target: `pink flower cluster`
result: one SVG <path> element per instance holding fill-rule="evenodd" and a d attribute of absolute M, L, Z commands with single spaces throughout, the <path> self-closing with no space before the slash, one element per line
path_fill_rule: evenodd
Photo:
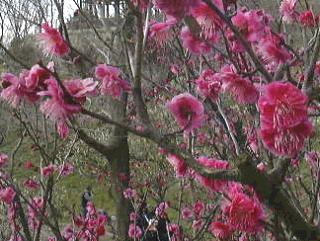
<path fill-rule="evenodd" d="M 96 241 L 100 240 L 100 238 L 106 234 L 105 226 L 107 223 L 108 219 L 106 215 L 98 213 L 93 203 L 89 202 L 87 205 L 87 217 L 78 217 L 80 216 L 74 217 L 73 221 L 74 225 L 68 224 L 64 229 L 62 235 L 65 240 L 70 241 L 74 240 L 74 239 L 86 241 Z"/>
<path fill-rule="evenodd" d="M 128 235 L 131 239 L 137 239 L 141 238 L 143 233 L 142 232 L 141 228 L 138 226 L 134 224 L 130 224 L 129 226 Z"/>
<path fill-rule="evenodd" d="M 197 36 L 193 33 L 191 32 L 189 28 L 185 26 L 186 27 L 183 27 L 180 34 L 180 38 L 182 39 L 183 45 L 186 49 L 187 49 L 192 53 L 197 55 L 206 54 L 210 52 L 211 51 L 211 47 L 210 46 L 207 42 L 202 40 Z"/>
<path fill-rule="evenodd" d="M 13 107 L 17 107 L 21 102 L 24 99 L 29 101 L 32 103 L 36 102 L 39 98 L 37 95 L 33 86 L 27 87 L 26 78 L 28 76 L 28 72 L 27 71 L 23 71 L 18 77 L 10 73 L 5 73 L 1 75 L 1 79 L 2 85 L 4 87 L 0 94 L 0 97 L 10 103 Z"/>
<path fill-rule="evenodd" d="M 171 234 L 172 232 L 172 235 L 171 240 L 174 241 L 181 241 L 182 239 L 182 231 L 179 225 L 175 223 L 169 223 L 168 225 L 168 229 Z"/>
<path fill-rule="evenodd" d="M 46 70 L 38 65 L 34 65 L 30 70 L 24 70 L 18 77 L 10 73 L 4 73 L 1 77 L 1 81 L 3 88 L 0 94 L 0 97 L 9 102 L 13 107 L 17 107 L 21 102 L 22 100 L 26 100 L 34 104 L 36 102 L 42 97 L 43 97 L 40 107 L 40 109 L 45 115 L 56 123 L 59 135 L 63 138 L 67 137 L 69 130 L 67 123 L 67 120 L 75 114 L 81 112 L 81 106 L 85 101 L 87 96 L 94 94 L 98 82 L 93 81 L 93 79 L 77 79 L 66 81 L 64 82 L 66 93 L 64 93 L 63 89 L 55 78 L 51 75 L 50 71 L 53 72 L 53 63 L 49 63 Z M 69 93 L 69 98 L 66 97 Z"/>
<path fill-rule="evenodd" d="M 81 109 L 80 105 L 76 103 L 68 103 L 65 97 L 65 94 L 55 79 L 52 78 L 45 81 L 47 85 L 47 90 L 42 91 L 37 94 L 41 96 L 50 97 L 41 103 L 40 110 L 48 117 L 57 123 L 58 131 L 61 137 L 61 138 L 65 138 L 68 134 L 68 127 L 66 123 L 69 117 L 70 117 L 74 114 L 79 113 Z"/>
<path fill-rule="evenodd" d="M 155 212 L 156 216 L 159 217 L 164 218 L 167 214 L 166 215 L 166 210 L 169 208 L 169 204 L 166 202 L 162 202 L 156 207 Z"/>
<path fill-rule="evenodd" d="M 196 79 L 195 84 L 196 82 L 198 92 L 199 92 L 205 97 L 210 99 L 210 100 L 214 102 L 218 99 L 220 94 L 222 90 L 222 84 L 221 79 L 217 77 L 213 71 L 209 69 L 207 69 L 202 72 L 198 79 Z"/>
<path fill-rule="evenodd" d="M 304 147 L 305 140 L 309 138 L 313 131 L 312 123 L 308 120 L 307 111 L 307 104 L 308 100 L 307 96 L 302 93 L 302 91 L 290 83 L 286 82 L 272 82 L 264 87 L 263 93 L 259 100 L 258 104 L 260 113 L 260 134 L 266 148 L 275 154 L 281 156 L 286 156 L 293 157 L 299 153 Z"/>
<path fill-rule="evenodd" d="M 10 241 L 22 241 L 22 237 L 20 236 L 19 232 L 21 228 L 18 223 L 17 220 L 18 216 L 17 211 L 19 207 L 17 203 L 16 202 L 12 202 L 9 206 L 7 213 L 8 223 L 9 223 L 12 234 L 11 233 Z"/>
<path fill-rule="evenodd" d="M 216 79 L 221 81 L 223 90 L 229 92 L 235 99 L 238 103 L 245 104 L 251 104 L 256 103 L 259 97 L 259 93 L 257 89 L 254 85 L 250 80 L 239 75 L 236 70 L 234 66 L 230 65 L 225 65 L 225 66 L 221 68 L 220 72 L 216 73 L 215 75 Z"/>
<path fill-rule="evenodd" d="M 299 20 L 301 25 L 305 27 L 312 28 L 316 27 L 318 25 L 319 21 L 319 16 L 315 16 L 313 12 L 314 11 L 308 10 L 301 13 L 300 14 Z"/>
<path fill-rule="evenodd" d="M 41 215 L 46 215 L 46 214 L 43 209 L 44 207 L 44 201 L 42 197 L 34 197 L 30 200 L 30 204 L 29 204 L 27 209 L 28 213 L 28 223 L 29 227 L 33 230 L 35 230 L 39 227 L 41 218 Z"/>
<path fill-rule="evenodd" d="M 256 42 L 258 41 L 270 31 L 270 29 L 269 25 L 272 19 L 272 17 L 261 10 L 252 10 L 248 11 L 245 9 L 241 9 L 236 12 L 238 13 L 232 18 L 232 20 L 233 24 L 239 28 L 241 32 L 249 42 Z"/>
<path fill-rule="evenodd" d="M 233 24 L 238 27 L 241 33 L 249 43 L 251 43 L 256 53 L 262 57 L 267 65 L 271 64 L 276 65 L 280 63 L 284 63 L 292 58 L 292 55 L 289 51 L 284 44 L 285 42 L 283 37 L 277 34 L 272 31 L 271 24 L 273 20 L 271 16 L 267 14 L 262 10 L 255 10 L 239 9 L 236 14 L 232 19 Z M 228 38 L 231 43 L 232 51 L 237 52 L 245 52 L 245 48 L 243 47 L 241 42 L 235 37 L 230 29 L 227 33 Z"/>
<path fill-rule="evenodd" d="M 100 64 L 96 67 L 95 71 L 95 75 L 97 79 L 101 80 L 101 84 L 100 89 L 102 94 L 109 95 L 110 95 L 114 98 L 120 98 L 123 92 L 127 92 L 131 90 L 131 86 L 129 84 L 126 80 L 122 79 L 120 69 L 117 68 L 112 66 L 109 66 L 105 64 Z"/>
<path fill-rule="evenodd" d="M 317 26 L 319 22 L 319 16 L 316 16 L 311 9 L 306 10 L 300 13 L 296 10 L 297 2 L 297 0 L 283 0 L 281 3 L 279 11 L 283 18 L 282 18 L 285 22 L 289 23 L 298 22 L 303 26 L 309 28 L 313 28 Z"/>

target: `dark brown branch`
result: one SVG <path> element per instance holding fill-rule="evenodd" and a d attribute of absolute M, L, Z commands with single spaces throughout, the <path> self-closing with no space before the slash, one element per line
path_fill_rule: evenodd
<path fill-rule="evenodd" d="M 99 142 L 95 139 L 91 137 L 81 129 L 77 129 L 76 131 L 80 139 L 89 146 L 94 149 L 98 152 L 104 156 L 108 158 L 108 157 L 114 149 L 116 147 L 112 146 L 109 146 Z"/>

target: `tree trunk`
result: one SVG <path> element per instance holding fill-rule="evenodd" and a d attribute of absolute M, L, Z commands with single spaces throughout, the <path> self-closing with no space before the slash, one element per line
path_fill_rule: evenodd
<path fill-rule="evenodd" d="M 116 215 L 117 221 L 116 220 L 118 239 L 119 240 L 123 241 L 128 240 L 129 216 L 131 210 L 131 206 L 130 201 L 124 198 L 123 192 L 128 186 L 130 176 L 129 159 L 128 133 L 122 129 L 118 127 L 113 127 L 112 133 L 109 140 L 110 140 L 109 144 L 115 147 L 108 157 L 109 161 L 111 165 L 112 177 L 112 185 L 113 193 L 116 209 Z M 109 113 L 114 120 L 122 122 L 126 117 L 126 101 L 120 101 L 110 100 L 109 105 L 110 103 Z"/>

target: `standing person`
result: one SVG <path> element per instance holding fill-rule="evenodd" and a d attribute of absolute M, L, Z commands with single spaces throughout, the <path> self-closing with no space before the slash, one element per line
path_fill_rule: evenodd
<path fill-rule="evenodd" d="M 86 217 L 87 211 L 87 205 L 89 201 L 92 201 L 93 194 L 92 193 L 92 188 L 89 184 L 84 192 L 81 197 L 81 203 L 82 211 L 81 213 L 83 217 Z"/>

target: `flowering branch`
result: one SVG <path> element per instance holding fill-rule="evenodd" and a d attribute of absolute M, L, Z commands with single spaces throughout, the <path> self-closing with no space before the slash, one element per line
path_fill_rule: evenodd
<path fill-rule="evenodd" d="M 316 44 L 311 60 L 310 64 L 307 66 L 309 66 L 306 72 L 305 80 L 303 84 L 302 90 L 307 94 L 309 95 L 311 93 L 312 89 L 313 77 L 314 79 L 315 66 L 319 56 L 320 50 L 320 39 L 319 35 L 320 31 L 320 28 L 319 28 L 316 35 L 317 37 Z"/>
<path fill-rule="evenodd" d="M 224 15 L 218 7 L 214 4 L 213 4 L 211 0 L 201 0 L 204 2 L 223 20 L 234 33 L 235 35 L 240 41 L 253 61 L 257 69 L 261 72 L 268 82 L 272 82 L 272 77 L 269 72 L 268 72 L 260 61 L 255 54 L 252 48 L 248 42 L 246 41 L 238 30 L 232 23 L 229 18 Z"/>

